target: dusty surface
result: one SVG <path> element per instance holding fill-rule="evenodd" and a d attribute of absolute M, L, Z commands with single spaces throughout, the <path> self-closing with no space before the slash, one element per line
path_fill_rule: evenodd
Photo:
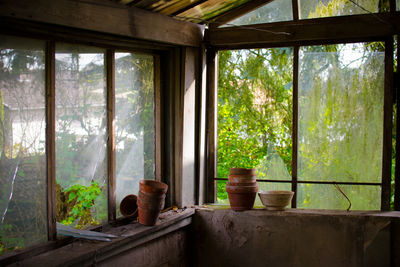
<path fill-rule="evenodd" d="M 262 209 L 240 212 L 235 212 L 229 209 L 208 207 L 198 209 L 194 218 L 194 228 L 196 247 L 196 254 L 195 261 L 198 266 L 319 266 L 390 266 L 390 244 L 391 234 L 390 226 L 393 216 L 400 218 L 400 213 L 349 212 L 337 211 L 289 210 L 281 212 L 267 211 Z"/>

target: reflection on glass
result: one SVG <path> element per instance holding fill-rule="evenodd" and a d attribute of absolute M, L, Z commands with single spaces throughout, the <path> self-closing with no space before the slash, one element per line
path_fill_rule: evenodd
<path fill-rule="evenodd" d="M 305 19 L 325 17 L 339 16 L 350 15 L 374 13 L 382 12 L 387 10 L 389 1 L 371 0 L 356 0 L 352 1 L 346 0 L 300 0 L 299 3 L 300 15 L 300 19 Z"/>
<path fill-rule="evenodd" d="M 119 209 L 119 205 L 121 201 L 126 195 L 133 194 L 138 194 L 140 179 L 155 179 L 155 161 L 154 102 L 154 67 L 153 56 L 128 53 L 116 53 L 115 56 L 115 125 L 116 147 L 116 165 L 117 187 L 116 193 L 117 201 L 117 215 L 120 216 Z"/>
<path fill-rule="evenodd" d="M 56 178 L 57 221 L 69 225 L 79 228 L 83 228 L 89 225 L 95 225 L 105 221 L 107 217 L 107 173 L 106 142 L 107 138 L 106 127 L 106 99 L 104 57 L 104 51 L 94 48 L 69 45 L 58 45 L 56 52 Z"/>
<path fill-rule="evenodd" d="M 34 245 L 47 240 L 47 215 L 45 136 L 45 82 L 44 43 L 33 40 L 4 36 L 0 36 L 0 255 L 9 251 Z"/>
<path fill-rule="evenodd" d="M 333 185 L 307 184 L 298 184 L 297 206 L 300 208 L 327 209 L 338 209 L 345 210 L 349 207 L 349 203 L 342 193 Z M 339 185 L 340 190 L 342 190 L 351 201 L 351 210 L 380 210 L 381 188 L 377 186 L 343 185 Z"/>
<path fill-rule="evenodd" d="M 312 180 L 362 182 L 381 182 L 382 168 L 383 112 L 384 80 L 384 53 L 381 43 L 360 43 L 354 44 L 326 46 L 301 47 L 299 63 L 299 108 L 298 159 L 298 174 L 300 180 Z"/>
<path fill-rule="evenodd" d="M 293 19 L 292 4 L 292 0 L 275 0 L 255 10 L 228 23 L 228 25 L 224 25 L 221 27 L 227 27 L 235 25 L 248 25 L 255 24 L 276 22 L 283 21 L 288 21 Z"/>
<path fill-rule="evenodd" d="M 397 0 L 396 3 L 396 10 L 399 11 L 400 11 L 400 0 Z"/>

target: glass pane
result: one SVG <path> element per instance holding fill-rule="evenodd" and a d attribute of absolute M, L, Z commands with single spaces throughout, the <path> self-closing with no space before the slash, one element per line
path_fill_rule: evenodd
<path fill-rule="evenodd" d="M 117 214 L 120 215 L 119 210 L 119 204 L 124 197 L 129 194 L 138 194 L 140 179 L 155 179 L 155 161 L 154 102 L 154 67 L 153 56 L 128 53 L 115 53 L 115 93 L 116 109 L 115 124 L 116 146 L 116 165 L 117 187 L 116 195 L 117 199 Z"/>
<path fill-rule="evenodd" d="M 298 191 L 297 204 L 299 208 L 328 209 L 338 209 L 345 210 L 349 207 L 349 203 L 342 193 L 333 185 L 309 184 L 298 184 Z M 342 190 L 351 201 L 351 210 L 380 210 L 381 189 L 380 186 L 371 186 L 349 185 L 339 185 L 340 190 Z"/>
<path fill-rule="evenodd" d="M 396 10 L 399 11 L 400 11 L 400 0 L 397 0 L 396 3 Z"/>
<path fill-rule="evenodd" d="M 314 180 L 360 182 L 380 182 L 382 169 L 383 110 L 384 88 L 384 49 L 382 43 L 358 43 L 354 44 L 323 46 L 301 47 L 299 61 L 299 92 L 298 175 L 300 180 Z"/>
<path fill-rule="evenodd" d="M 107 169 L 106 146 L 107 135 L 105 74 L 104 59 L 104 51 L 99 49 L 72 45 L 58 45 L 56 52 L 56 178 L 57 221 L 68 225 L 70 224 L 78 228 L 83 228 L 89 225 L 95 225 L 107 221 Z"/>
<path fill-rule="evenodd" d="M 293 19 L 292 4 L 292 0 L 275 0 L 247 14 L 232 21 L 227 24 L 221 27 L 227 27 L 235 25 L 246 25 L 255 24 L 276 22 L 283 21 L 288 21 Z"/>
<path fill-rule="evenodd" d="M 19 248 L 23 248 L 47 241 L 47 215 L 45 133 L 45 75 L 44 42 L 26 39 L 4 36 L 0 36 L 0 254 Z"/>
<path fill-rule="evenodd" d="M 339 16 L 350 15 L 363 14 L 383 12 L 385 9 L 387 12 L 388 5 L 388 1 L 374 0 L 352 0 L 354 1 L 346 0 L 300 0 L 299 2 L 300 16 L 299 14 L 300 19 L 305 19 L 325 17 Z"/>

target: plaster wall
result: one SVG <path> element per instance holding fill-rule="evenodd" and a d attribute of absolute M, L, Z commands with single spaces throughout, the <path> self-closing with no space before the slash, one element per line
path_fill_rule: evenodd
<path fill-rule="evenodd" d="M 198 209 L 194 217 L 194 239 L 196 246 L 194 260 L 197 266 L 309 266 L 391 266 L 391 242 L 397 240 L 393 236 L 392 218 L 381 216 L 368 216 L 357 213 L 290 210 L 283 212 L 272 212 L 261 209 L 241 212 L 235 212 L 229 209 L 220 210 L 204 209 Z"/>

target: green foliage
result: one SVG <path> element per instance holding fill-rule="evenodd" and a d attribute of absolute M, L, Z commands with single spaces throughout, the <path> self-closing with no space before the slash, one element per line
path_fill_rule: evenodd
<path fill-rule="evenodd" d="M 68 225 L 74 222 L 79 219 L 77 226 L 77 228 L 81 228 L 89 224 L 95 225 L 100 223 L 94 220 L 90 210 L 94 207 L 94 203 L 100 194 L 102 190 L 99 185 L 96 181 L 92 181 L 91 186 L 85 186 L 78 184 L 73 185 L 64 191 L 68 196 L 67 203 L 73 207 L 69 212 L 69 217 L 63 220 L 62 223 Z"/>

